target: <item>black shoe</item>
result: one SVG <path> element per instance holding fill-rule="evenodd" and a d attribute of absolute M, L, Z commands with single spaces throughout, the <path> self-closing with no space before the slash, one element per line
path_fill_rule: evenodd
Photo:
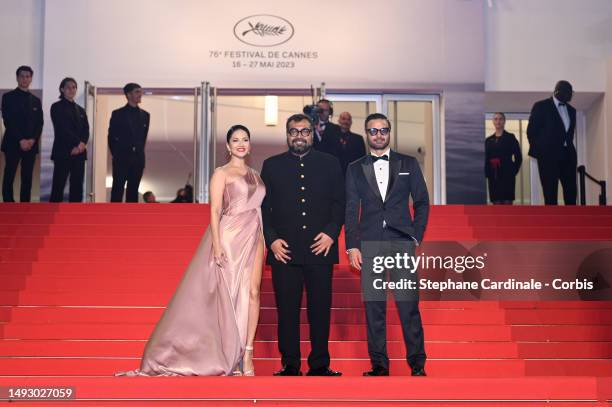
<path fill-rule="evenodd" d="M 341 372 L 335 371 L 332 370 L 327 367 L 322 367 L 324 368 L 311 369 L 307 372 L 307 376 L 341 376 L 342 374 Z"/>
<path fill-rule="evenodd" d="M 292 366 L 283 366 L 283 368 L 282 369 L 278 371 L 273 373 L 273 376 L 302 376 L 302 372 L 297 368 Z"/>
<path fill-rule="evenodd" d="M 374 366 L 371 370 L 363 373 L 363 376 L 389 376 L 389 371 L 388 369 L 381 366 Z"/>
<path fill-rule="evenodd" d="M 412 371 L 411 375 L 414 376 L 427 376 L 426 372 L 425 372 L 424 368 L 413 368 Z"/>

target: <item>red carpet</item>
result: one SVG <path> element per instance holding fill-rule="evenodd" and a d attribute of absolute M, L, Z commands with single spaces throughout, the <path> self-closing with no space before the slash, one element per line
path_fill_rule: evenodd
<path fill-rule="evenodd" d="M 428 378 L 404 377 L 409 373 L 405 361 L 400 327 L 394 306 L 390 305 L 388 336 L 392 378 L 359 378 L 369 366 L 364 319 L 358 275 L 349 269 L 345 258 L 335 272 L 330 351 L 333 368 L 344 371 L 343 378 L 273 378 L 270 373 L 281 366 L 276 346 L 276 317 L 269 270 L 265 271 L 262 287 L 262 311 L 255 349 L 257 378 L 111 378 L 114 371 L 136 368 L 147 337 L 168 301 L 208 222 L 207 205 L 150 205 L 0 204 L 0 385 L 76 386 L 78 401 L 70 405 L 118 405 L 129 401 L 144 405 L 188 405 L 205 400 L 217 404 L 258 402 L 271 405 L 344 404 L 375 405 L 410 401 L 412 405 L 506 405 L 603 405 L 612 399 L 612 302 L 594 301 L 583 302 L 431 301 L 421 301 L 428 356 Z M 605 207 L 527 207 L 433 206 L 426 237 L 428 241 L 467 240 L 612 240 L 612 209 Z M 307 325 L 302 326 L 302 340 L 308 339 Z M 303 341 L 303 350 L 306 355 L 310 345 Z"/>

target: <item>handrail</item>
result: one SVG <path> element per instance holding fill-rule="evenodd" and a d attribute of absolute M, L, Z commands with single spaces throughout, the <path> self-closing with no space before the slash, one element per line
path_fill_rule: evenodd
<path fill-rule="evenodd" d="M 607 205 L 606 194 L 606 180 L 598 180 L 588 173 L 587 173 L 584 165 L 580 165 L 582 166 L 578 166 L 577 170 L 580 176 L 579 178 L 580 192 L 580 204 L 584 206 L 586 203 L 586 177 L 600 186 L 601 190 L 599 197 L 599 205 L 603 206 Z"/>

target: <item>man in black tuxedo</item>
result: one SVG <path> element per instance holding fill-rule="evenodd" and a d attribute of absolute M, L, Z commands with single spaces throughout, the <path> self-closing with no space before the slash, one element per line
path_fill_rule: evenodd
<path fill-rule="evenodd" d="M 347 250 L 352 267 L 362 269 L 362 288 L 372 284 L 373 270 L 368 270 L 363 261 L 378 254 L 364 253 L 362 258 L 362 252 L 370 242 L 377 243 L 377 253 L 390 252 L 399 243 L 404 246 L 411 257 L 415 255 L 415 246 L 422 241 L 429 213 L 429 199 L 426 185 L 417 160 L 413 157 L 394 152 L 389 147 L 391 126 L 389 120 L 383 114 L 373 113 L 366 118 L 365 127 L 370 154 L 350 164 L 346 176 L 346 215 L 345 226 Z M 395 298 L 407 350 L 407 360 L 414 376 L 426 376 L 424 368 L 426 357 L 424 346 L 424 334 L 418 304 L 418 288 L 405 297 L 394 291 Z M 373 369 L 365 372 L 364 376 L 385 376 L 389 374 L 389 360 L 386 348 L 386 290 L 376 298 L 368 297 L 364 291 L 365 308 L 367 324 L 368 349 Z M 413 199 L 414 219 L 410 216 L 409 197 Z M 395 280 L 399 274 L 393 273 L 389 277 Z"/>
<path fill-rule="evenodd" d="M 310 327 L 311 352 L 308 358 L 309 370 L 307 374 L 315 376 L 338 376 L 342 373 L 329 369 L 330 359 L 328 347 L 332 292 L 332 277 L 333 265 L 338 263 L 338 238 L 344 219 L 344 183 L 339 163 L 335 157 L 312 149 L 313 139 L 313 125 L 308 115 L 296 114 L 287 119 L 286 128 L 289 151 L 266 159 L 263 164 L 261 175 L 266 187 L 266 195 L 262 204 L 263 232 L 268 249 L 267 264 L 272 265 L 272 275 L 278 314 L 278 341 L 283 368 L 274 375 L 285 376 L 301 376 L 300 331 L 300 311 L 303 287 L 306 287 L 308 320 Z"/>
<path fill-rule="evenodd" d="M 21 66 L 16 70 L 17 88 L 3 95 L 1 105 L 2 114 L 5 130 L 0 149 L 5 154 L 5 164 L 2 190 L 4 202 L 14 202 L 13 191 L 13 185 L 19 163 L 21 165 L 21 175 L 20 202 L 30 202 L 33 173 L 36 157 L 39 151 L 39 141 L 43 126 L 43 116 L 41 100 L 30 92 L 29 88 L 32 81 L 33 71 L 29 66 Z"/>
<path fill-rule="evenodd" d="M 569 104 L 572 98 L 573 90 L 570 83 L 562 80 L 557 83 L 552 97 L 536 102 L 532 108 L 527 129 L 527 134 L 530 145 L 528 155 L 537 159 L 540 179 L 546 205 L 557 205 L 558 185 L 560 180 L 563 190 L 564 201 L 566 205 L 575 205 L 577 197 L 577 153 L 573 142 L 576 125 L 576 109 Z"/>
<path fill-rule="evenodd" d="M 127 181 L 126 202 L 138 202 L 138 190 L 145 166 L 145 148 L 149 127 L 150 117 L 149 113 L 139 108 L 143 92 L 141 86 L 135 83 L 128 83 L 123 89 L 128 102 L 125 106 L 112 112 L 109 128 L 108 137 L 109 148 L 112 155 L 113 179 L 111 194 L 111 202 L 122 202 L 126 183 Z"/>
<path fill-rule="evenodd" d="M 357 159 L 362 157 L 366 154 L 366 150 L 364 140 L 361 135 L 351 132 L 352 120 L 352 115 L 348 112 L 342 112 L 338 117 L 338 123 L 341 130 L 339 140 L 339 160 L 344 174 L 345 174 L 349 164 Z"/>
<path fill-rule="evenodd" d="M 313 146 L 316 150 L 328 153 L 339 158 L 339 142 L 341 130 L 339 126 L 331 122 L 330 119 L 333 115 L 333 108 L 330 101 L 326 99 L 321 99 L 317 104 L 318 121 L 314 125 L 314 129 Z"/>

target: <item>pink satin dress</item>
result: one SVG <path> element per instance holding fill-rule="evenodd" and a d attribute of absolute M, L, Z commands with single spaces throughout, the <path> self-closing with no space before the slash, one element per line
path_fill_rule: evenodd
<path fill-rule="evenodd" d="M 247 333 L 250 283 L 259 242 L 263 239 L 260 205 L 265 195 L 265 186 L 257 173 L 250 168 L 245 175 L 225 185 L 222 214 L 220 220 L 220 241 L 228 260 L 219 267 L 214 261 L 210 226 L 206 232 L 173 297 L 155 328 L 146 345 L 139 369 L 116 374 L 132 376 L 197 376 L 230 375 L 237 369 L 242 359 L 246 344 Z"/>

